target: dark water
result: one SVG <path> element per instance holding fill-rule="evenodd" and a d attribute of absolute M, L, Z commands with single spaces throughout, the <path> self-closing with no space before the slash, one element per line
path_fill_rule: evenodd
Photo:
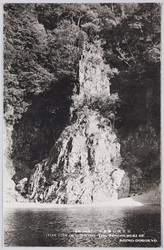
<path fill-rule="evenodd" d="M 157 247 L 161 246 L 160 239 L 160 208 L 157 204 L 152 206 L 132 207 L 69 207 L 48 209 L 44 208 L 40 209 L 27 209 L 25 210 L 21 209 L 5 210 L 4 215 L 4 246 L 49 246 L 72 247 Z"/>

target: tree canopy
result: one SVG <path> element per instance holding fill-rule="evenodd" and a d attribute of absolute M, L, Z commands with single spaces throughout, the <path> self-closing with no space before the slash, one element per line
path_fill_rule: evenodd
<path fill-rule="evenodd" d="M 78 85 L 79 77 L 79 61 L 85 44 L 92 44 L 100 40 L 103 51 L 104 62 L 110 66 L 109 78 L 112 83 L 111 88 L 111 93 L 118 93 L 121 101 L 118 106 L 116 117 L 116 127 L 121 138 L 125 139 L 128 134 L 133 133 L 135 140 L 141 140 L 135 132 L 138 127 L 152 127 L 153 134 L 159 134 L 160 130 L 160 59 L 161 5 L 157 3 L 97 3 L 93 4 L 63 3 L 31 3 L 27 4 L 15 3 L 6 3 L 4 7 L 4 115 L 7 123 L 15 125 L 15 135 L 13 135 L 15 148 L 15 157 L 21 160 L 25 157 L 25 162 L 32 166 L 38 159 L 44 158 L 61 132 L 63 127 L 69 122 L 69 110 L 73 88 Z M 108 103 L 102 105 L 105 109 L 105 114 L 107 115 Z M 125 145 L 126 150 L 130 145 L 127 139 Z M 134 148 L 134 156 L 138 156 Z M 27 145 L 26 150 L 23 145 Z"/>

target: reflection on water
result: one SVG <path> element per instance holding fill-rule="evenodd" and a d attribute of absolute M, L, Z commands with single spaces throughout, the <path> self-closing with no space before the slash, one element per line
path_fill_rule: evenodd
<path fill-rule="evenodd" d="M 150 206 L 134 207 L 74 207 L 31 209 L 6 209 L 4 213 L 4 246 L 47 246 L 78 247 L 160 247 L 160 207 L 157 205 Z"/>

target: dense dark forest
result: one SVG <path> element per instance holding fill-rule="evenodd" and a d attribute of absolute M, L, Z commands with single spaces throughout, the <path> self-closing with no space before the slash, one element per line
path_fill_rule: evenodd
<path fill-rule="evenodd" d="M 109 77 L 111 84 L 111 93 L 118 93 L 119 99 L 112 106 L 115 117 L 115 129 L 121 145 L 122 168 L 127 171 L 131 181 L 131 193 L 145 191 L 154 184 L 158 184 L 160 180 L 160 38 L 161 6 L 157 3 L 147 3 L 71 4 L 37 3 L 33 4 L 4 4 L 4 116 L 7 125 L 13 127 L 12 138 L 12 148 L 11 157 L 14 164 L 15 172 L 13 179 L 16 184 L 21 179 L 29 175 L 36 164 L 46 158 L 55 142 L 59 137 L 64 128 L 70 124 L 69 111 L 74 88 L 79 86 L 79 62 L 83 50 L 87 44 L 95 44 L 100 40 L 103 51 L 104 62 L 110 66 Z M 109 117 L 108 107 L 111 105 L 102 98 L 97 105 L 104 117 Z"/>

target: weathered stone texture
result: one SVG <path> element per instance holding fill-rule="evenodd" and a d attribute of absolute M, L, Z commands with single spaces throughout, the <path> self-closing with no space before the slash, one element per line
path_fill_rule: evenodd
<path fill-rule="evenodd" d="M 35 170 L 29 181 L 29 185 L 28 196 L 30 200 L 42 202 L 49 202 L 74 204 L 78 203 L 83 204 L 91 203 L 108 202 L 111 200 L 129 196 L 129 179 L 124 170 L 120 169 L 121 158 L 120 151 L 120 145 L 115 134 L 114 127 L 110 120 L 105 118 L 97 111 L 88 107 L 89 102 L 93 97 L 103 95 L 110 96 L 110 83 L 107 76 L 108 66 L 104 64 L 102 57 L 102 51 L 93 46 L 88 50 L 84 52 L 80 64 L 80 89 L 79 94 L 75 93 L 73 97 L 73 104 L 70 110 L 70 116 L 74 111 L 76 114 L 76 119 L 70 126 L 66 127 L 50 153 L 49 157 L 42 162 L 36 165 Z"/>

